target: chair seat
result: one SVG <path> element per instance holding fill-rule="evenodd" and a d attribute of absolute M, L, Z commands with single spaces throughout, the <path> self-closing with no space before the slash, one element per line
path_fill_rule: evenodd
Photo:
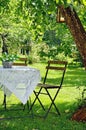
<path fill-rule="evenodd" d="M 38 83 L 38 85 L 36 86 L 49 89 L 60 88 L 60 86 L 53 85 L 47 84 Z"/>

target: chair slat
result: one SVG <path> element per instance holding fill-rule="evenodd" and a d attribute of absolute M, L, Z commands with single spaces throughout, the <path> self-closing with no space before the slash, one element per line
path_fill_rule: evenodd
<path fill-rule="evenodd" d="M 36 86 L 46 88 L 50 89 L 48 88 L 52 89 L 56 88 L 60 88 L 60 86 L 53 85 L 49 84 L 42 84 L 40 83 Z"/>
<path fill-rule="evenodd" d="M 27 66 L 27 64 L 23 63 L 13 63 L 13 65 L 18 66 Z"/>
<path fill-rule="evenodd" d="M 15 66 L 27 66 L 27 58 L 19 58 L 20 59 L 12 64 Z"/>
<path fill-rule="evenodd" d="M 47 66 L 46 69 L 58 70 L 65 70 L 65 67 L 57 67 L 51 66 Z"/>
<path fill-rule="evenodd" d="M 23 61 L 27 61 L 27 58 L 19 58 L 19 60 Z"/>
<path fill-rule="evenodd" d="M 53 61 L 49 60 L 48 63 L 55 64 L 67 64 L 67 61 Z"/>

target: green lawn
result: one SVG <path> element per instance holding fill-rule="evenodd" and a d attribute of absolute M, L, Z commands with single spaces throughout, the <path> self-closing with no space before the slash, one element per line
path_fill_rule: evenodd
<path fill-rule="evenodd" d="M 43 118 L 37 117 L 33 117 L 32 114 L 33 113 L 40 115 L 43 115 L 44 113 L 44 112 L 41 108 L 39 103 L 37 101 L 34 107 L 33 112 L 31 113 L 28 112 L 27 105 L 25 111 L 21 110 L 16 111 L 12 110 L 3 111 L 2 102 L 3 104 L 3 93 L 4 92 L 0 91 L 0 117 L 7 117 L 18 116 L 22 116 L 22 118 L 14 118 L 10 119 L 0 120 L 0 130 L 85 130 L 86 128 L 86 123 L 79 122 L 73 121 L 71 119 L 72 114 L 74 113 L 78 106 L 77 100 L 80 96 L 80 91 L 76 88 L 80 86 L 81 88 L 86 85 L 86 72 L 83 68 L 75 67 L 68 66 L 65 77 L 64 81 L 63 86 L 57 98 L 56 103 L 61 113 L 61 116 L 50 113 L 49 113 L 48 117 L 44 120 Z M 22 107 L 22 106 L 18 99 L 13 95 L 11 97 L 7 98 L 7 103 L 10 104 L 9 109 Z M 43 78 L 45 74 L 45 68 L 46 64 L 44 63 L 38 63 L 31 65 L 32 66 L 39 69 L 42 77 Z M 45 100 L 44 100 L 45 98 L 46 97 L 42 96 L 41 97 L 43 103 L 44 101 L 46 108 L 50 102 L 48 98 Z M 34 99 L 34 95 L 32 93 L 31 97 L 32 101 Z M 54 111 L 54 108 L 52 108 L 52 111 Z M 14 102 L 15 106 L 11 104 L 13 104 Z"/>

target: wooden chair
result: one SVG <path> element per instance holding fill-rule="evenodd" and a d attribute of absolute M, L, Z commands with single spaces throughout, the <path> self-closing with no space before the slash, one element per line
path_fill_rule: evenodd
<path fill-rule="evenodd" d="M 27 58 L 19 58 L 18 61 L 14 62 L 13 65 L 16 66 L 27 66 Z"/>
<path fill-rule="evenodd" d="M 27 58 L 19 58 L 18 61 L 14 62 L 13 65 L 14 66 L 27 66 Z M 4 98 L 3 103 L 5 110 L 6 108 L 6 94 L 4 94 Z"/>
<path fill-rule="evenodd" d="M 40 83 L 37 85 L 39 89 L 37 89 L 34 91 L 35 97 L 35 98 L 30 108 L 30 112 L 31 111 L 36 101 L 37 100 L 38 100 L 40 104 L 44 111 L 45 109 L 45 108 L 43 104 L 40 99 L 40 96 L 41 94 L 48 95 L 49 99 L 50 99 L 51 103 L 49 107 L 45 113 L 44 117 L 46 118 L 48 114 L 49 113 L 52 106 L 54 106 L 56 110 L 56 111 L 60 116 L 60 113 L 55 103 L 56 98 L 62 86 L 63 82 L 66 69 L 67 65 L 67 62 L 65 61 L 48 61 L 48 65 L 46 67 L 46 71 L 45 76 L 43 82 L 44 83 Z M 52 84 L 48 84 L 47 81 L 48 79 L 49 81 L 49 75 L 51 72 L 52 71 L 53 71 L 52 75 L 53 74 L 49 82 L 53 81 L 53 82 Z M 52 95 L 52 91 L 51 94 L 49 90 L 51 89 L 52 90 L 56 90 L 55 93 L 54 98 Z M 55 79 L 52 78 L 54 78 L 54 74 L 56 74 L 57 71 L 57 76 L 58 78 L 56 79 L 56 77 L 55 75 L 55 78 Z M 56 82 L 56 81 L 57 79 L 57 84 L 56 86 L 54 83 L 54 81 Z M 46 98 L 43 99 L 46 101 Z M 59 74 L 61 77 L 58 76 Z M 59 81 L 59 85 L 58 83 Z M 38 90 L 40 91 L 37 91 Z"/>

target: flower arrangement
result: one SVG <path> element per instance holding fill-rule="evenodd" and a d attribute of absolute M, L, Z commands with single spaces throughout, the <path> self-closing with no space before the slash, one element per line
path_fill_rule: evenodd
<path fill-rule="evenodd" d="M 5 53 L 2 54 L 2 58 L 1 56 L 0 59 L 2 61 L 12 62 L 18 59 L 19 57 L 15 54 L 9 54 L 5 52 Z"/>
<path fill-rule="evenodd" d="M 2 62 L 4 68 L 12 68 L 13 61 L 17 60 L 19 57 L 15 54 L 9 54 L 5 52 L 5 53 L 2 54 L 2 58 L 1 56 L 0 59 Z"/>

